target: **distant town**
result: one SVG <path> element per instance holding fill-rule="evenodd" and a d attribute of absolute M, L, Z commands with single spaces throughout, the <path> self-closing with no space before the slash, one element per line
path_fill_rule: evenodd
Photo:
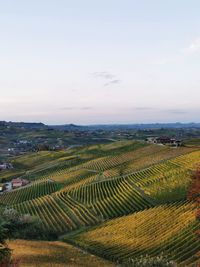
<path fill-rule="evenodd" d="M 145 140 L 151 143 L 160 143 L 174 145 L 183 145 L 188 140 L 194 138 L 200 138 L 200 124 L 183 124 L 179 123 L 171 124 L 146 124 L 124 125 L 102 125 L 82 126 L 74 125 L 74 124 L 50 126 L 40 123 L 21 123 L 0 121 L 0 129 L 1 133 L 0 140 L 0 162 L 4 161 L 4 159 L 14 156 L 22 155 L 28 152 L 34 152 L 46 150 L 57 151 L 65 149 L 69 149 L 74 147 L 99 143 L 100 144 L 112 141 L 123 140 Z M 2 168 L 6 168 L 4 165 Z"/>

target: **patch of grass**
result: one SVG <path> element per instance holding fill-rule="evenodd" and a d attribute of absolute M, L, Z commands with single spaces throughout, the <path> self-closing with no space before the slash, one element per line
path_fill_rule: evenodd
<path fill-rule="evenodd" d="M 9 242 L 9 246 L 13 251 L 13 259 L 20 259 L 20 267 L 36 267 L 40 266 L 45 267 L 89 267 L 114 267 L 115 265 L 109 262 L 98 257 L 84 252 L 79 249 L 74 247 L 71 245 L 58 241 L 54 242 L 44 241 L 36 241 L 18 240 L 14 240 Z"/>

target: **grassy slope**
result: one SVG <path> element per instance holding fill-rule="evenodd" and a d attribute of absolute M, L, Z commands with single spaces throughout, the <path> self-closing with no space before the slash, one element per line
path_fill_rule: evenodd
<path fill-rule="evenodd" d="M 61 242 L 36 241 L 18 240 L 8 242 L 9 247 L 14 250 L 13 255 L 14 259 L 20 259 L 20 267 L 36 267 L 40 266 L 45 267 L 89 267 L 114 267 L 115 265 L 94 255 L 88 254 L 68 244 Z"/>

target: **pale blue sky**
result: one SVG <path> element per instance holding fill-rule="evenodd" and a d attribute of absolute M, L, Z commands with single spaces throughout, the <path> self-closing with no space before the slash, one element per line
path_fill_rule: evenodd
<path fill-rule="evenodd" d="M 30 1 L 0 0 L 0 120 L 31 121 L 40 121 L 51 124 L 60 123 L 77 123 L 82 124 L 105 123 L 175 122 L 200 121 L 200 1 L 188 0 L 103 0 L 50 0 Z"/>

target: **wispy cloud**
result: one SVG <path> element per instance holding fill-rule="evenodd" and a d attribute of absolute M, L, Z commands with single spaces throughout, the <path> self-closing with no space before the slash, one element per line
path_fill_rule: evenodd
<path fill-rule="evenodd" d="M 122 81 L 118 79 L 114 79 L 116 80 L 112 80 L 104 84 L 104 86 L 108 86 L 114 84 L 118 84 Z"/>
<path fill-rule="evenodd" d="M 92 73 L 93 77 L 97 78 L 108 79 L 108 80 L 116 78 L 115 77 L 115 75 L 111 74 L 112 73 L 105 71 L 101 71 L 103 72 L 96 72 Z"/>
<path fill-rule="evenodd" d="M 196 38 L 198 39 L 193 40 L 187 48 L 183 49 L 183 51 L 192 53 L 199 52 L 200 50 L 200 38 Z"/>
<path fill-rule="evenodd" d="M 134 107 L 135 110 L 141 111 L 145 111 L 148 110 L 146 111 L 151 110 L 155 110 L 155 108 L 146 106 L 147 107 L 144 106 L 142 107 Z"/>
<path fill-rule="evenodd" d="M 174 114 L 185 114 L 188 112 L 186 110 L 176 109 L 168 109 L 163 111 L 169 113 Z"/>
<path fill-rule="evenodd" d="M 165 58 L 159 60 L 154 63 L 154 64 L 159 65 L 163 65 L 177 63 L 182 62 L 183 59 L 187 57 L 196 53 L 200 53 L 200 36 L 192 41 L 186 46 L 177 50 L 173 56 L 169 56 Z"/>
<path fill-rule="evenodd" d="M 88 106 L 84 107 L 63 107 L 59 109 L 64 111 L 65 109 L 66 111 L 69 110 L 67 111 L 73 110 L 71 111 L 78 110 L 83 110 L 81 111 L 86 110 L 91 110 L 94 108 L 92 107 L 88 107 L 90 106 L 86 107 Z"/>
<path fill-rule="evenodd" d="M 183 114 L 187 114 L 188 113 L 187 110 L 182 109 L 170 108 L 172 109 L 168 108 L 170 109 L 164 109 L 156 107 L 145 106 L 141 107 L 143 106 L 139 107 L 134 107 L 134 110 L 139 111 L 143 112 L 142 111 L 146 112 L 144 111 L 151 112 L 162 112 L 170 114 L 175 114 L 173 115 L 178 114 L 176 115 L 181 114 L 179 115 Z"/>
<path fill-rule="evenodd" d="M 111 73 L 106 71 L 101 71 L 103 72 L 96 72 L 92 73 L 92 76 L 96 78 L 99 78 L 103 80 L 107 80 L 106 84 L 105 82 L 104 85 L 105 86 L 106 86 L 118 84 L 122 81 L 116 77 L 117 76 Z"/>

